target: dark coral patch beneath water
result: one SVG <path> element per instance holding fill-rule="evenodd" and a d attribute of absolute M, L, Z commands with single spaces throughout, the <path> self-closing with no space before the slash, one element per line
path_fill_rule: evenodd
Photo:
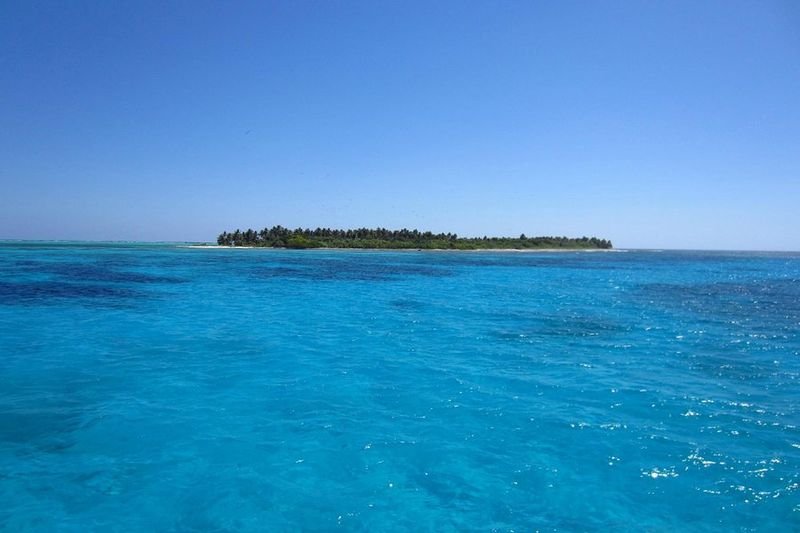
<path fill-rule="evenodd" d="M 120 304 L 125 300 L 144 297 L 145 293 L 141 291 L 118 286 L 89 283 L 27 282 L 0 282 L 0 305 L 39 305 L 51 303 L 58 301 L 78 299 L 82 300 L 101 301 L 105 304 L 110 305 Z"/>
<path fill-rule="evenodd" d="M 97 264 L 75 263 L 52 263 L 27 261 L 24 265 L 18 265 L 22 271 L 50 275 L 64 280 L 87 281 L 106 283 L 134 283 L 138 284 L 151 283 L 159 283 L 168 284 L 185 282 L 181 278 L 170 276 L 148 274 L 126 270 L 118 270 L 118 267 L 132 267 L 130 263 L 118 261 L 110 261 Z"/>
<path fill-rule="evenodd" d="M 756 322 L 760 319 L 767 320 L 773 325 L 780 323 L 794 328 L 800 320 L 800 279 L 774 279 L 743 282 L 722 282 L 699 284 L 676 284 L 656 283 L 641 285 L 639 297 L 661 307 L 691 312 L 697 315 L 719 318 L 723 317 L 730 322 L 746 324 Z"/>
<path fill-rule="evenodd" d="M 553 337 L 572 338 L 609 336 L 623 333 L 627 329 L 617 322 L 604 317 L 584 316 L 564 316 L 554 315 L 552 316 L 542 316 L 520 321 L 520 327 L 512 330 L 506 329 L 493 331 L 492 335 L 497 338 L 509 340 L 516 340 L 540 337 Z"/>
<path fill-rule="evenodd" d="M 319 281 L 389 281 L 411 276 L 443 277 L 453 275 L 453 271 L 445 268 L 409 263 L 388 263 L 372 261 L 364 262 L 345 260 L 326 260 L 309 261 L 294 264 L 290 261 L 273 267 L 257 269 L 256 273 L 259 277 Z"/>

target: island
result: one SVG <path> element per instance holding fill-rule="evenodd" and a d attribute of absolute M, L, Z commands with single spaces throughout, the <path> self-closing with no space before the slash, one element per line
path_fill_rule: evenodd
<path fill-rule="evenodd" d="M 583 236 L 579 238 L 557 237 L 548 236 L 528 237 L 523 233 L 518 237 L 459 237 L 454 233 L 433 233 L 429 231 L 422 232 L 408 229 L 390 230 L 383 228 L 336 229 L 324 228 L 309 229 L 299 228 L 292 230 L 279 225 L 258 231 L 251 229 L 229 232 L 225 231 L 218 236 L 217 242 L 218 246 L 245 247 L 264 247 L 298 249 L 321 248 L 380 249 L 461 250 L 494 250 L 577 249 L 612 249 L 612 244 L 609 240 Z"/>

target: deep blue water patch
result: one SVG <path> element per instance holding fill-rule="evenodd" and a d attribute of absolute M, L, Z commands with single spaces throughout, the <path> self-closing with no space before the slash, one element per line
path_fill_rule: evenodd
<path fill-rule="evenodd" d="M 453 275 L 452 271 L 442 266 L 425 263 L 413 263 L 406 260 L 400 261 L 390 256 L 380 257 L 371 256 L 367 253 L 353 253 L 350 257 L 334 258 L 317 258 L 313 262 L 306 258 L 294 256 L 282 258 L 273 265 L 258 268 L 256 272 L 257 276 L 268 278 L 281 278 L 297 280 L 308 280 L 316 282 L 331 281 L 389 281 L 411 276 L 443 277 Z M 405 256 L 398 259 L 407 259 Z"/>
<path fill-rule="evenodd" d="M 140 291 L 128 288 L 90 283 L 46 282 L 0 282 L 0 305 L 48 305 L 59 301 L 72 299 L 89 300 L 97 304 L 113 306 L 123 303 L 129 299 L 144 296 Z"/>
<path fill-rule="evenodd" d="M 614 530 L 685 531 L 791 531 L 800 529 L 800 255 L 721 252 L 499 253 L 189 249 L 177 246 L 74 243 L 5 243 L 0 248 L 0 527 L 12 531 L 263 531 L 267 530 L 444 531 Z"/>
<path fill-rule="evenodd" d="M 106 283 L 181 283 L 182 279 L 176 277 L 155 275 L 131 271 L 117 270 L 118 266 L 105 262 L 101 264 L 90 264 L 72 263 L 49 265 L 41 265 L 34 269 L 39 272 L 46 273 L 64 280 L 79 281 L 88 281 Z"/>

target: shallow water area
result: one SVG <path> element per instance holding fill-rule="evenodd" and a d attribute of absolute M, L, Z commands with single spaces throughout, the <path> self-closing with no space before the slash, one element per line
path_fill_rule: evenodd
<path fill-rule="evenodd" d="M 0 243 L 0 528 L 12 531 L 229 531 L 298 530 L 574 530 L 789 531 L 800 529 L 800 255 L 787 253 L 667 252 L 508 254 L 317 250 L 218 250 L 169 244 Z"/>

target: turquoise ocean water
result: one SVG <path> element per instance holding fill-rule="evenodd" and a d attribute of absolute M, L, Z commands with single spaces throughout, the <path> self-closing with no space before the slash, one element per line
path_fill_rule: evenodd
<path fill-rule="evenodd" d="M 169 245 L 4 243 L 0 249 L 0 529 L 11 531 L 609 531 L 799 531 L 800 515 L 800 254 L 670 252 L 552 253 L 387 252 L 192 249 Z"/>

